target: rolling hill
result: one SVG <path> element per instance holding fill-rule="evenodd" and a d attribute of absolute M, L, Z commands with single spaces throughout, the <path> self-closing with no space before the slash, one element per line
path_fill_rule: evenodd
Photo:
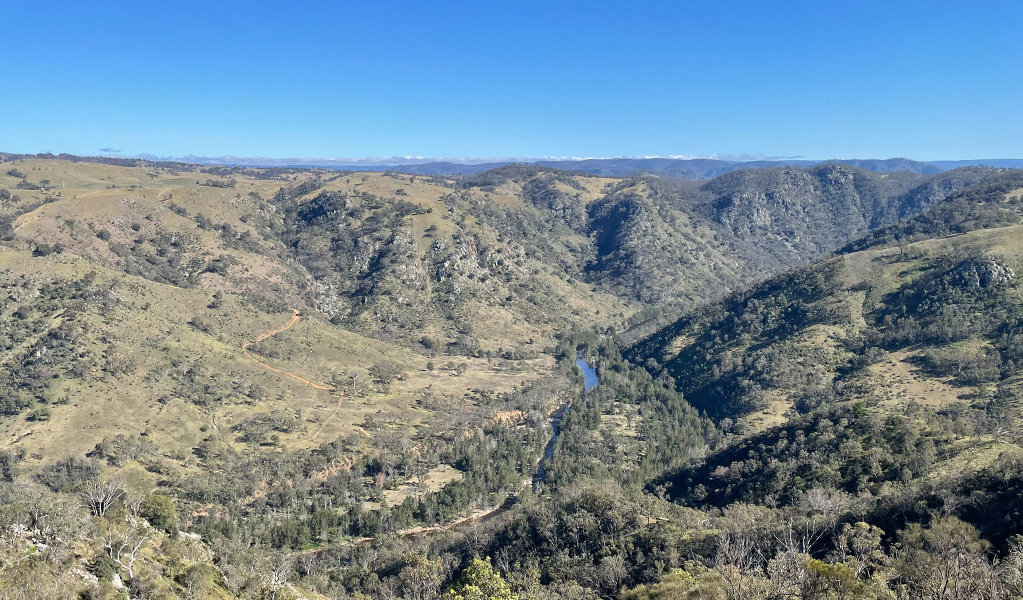
<path fill-rule="evenodd" d="M 127 166 L 53 159 L 9 161 L 0 174 L 7 243 L 2 255 L 7 291 L 6 363 L 12 367 L 4 402 L 9 440 L 50 432 L 44 446 L 84 452 L 108 435 L 164 428 L 153 436 L 186 452 L 203 437 L 179 423 L 244 422 L 255 403 L 275 411 L 297 405 L 306 424 L 282 437 L 306 445 L 310 428 L 329 439 L 362 419 L 369 406 L 337 408 L 329 394 L 301 389 L 302 383 L 261 367 L 242 351 L 243 344 L 287 321 L 293 308 L 304 313 L 295 328 L 252 347 L 282 369 L 333 389 L 368 380 L 373 366 L 392 363 L 399 372 L 425 373 L 390 384 L 373 410 L 412 425 L 433 417 L 411 410 L 423 389 L 442 389 L 453 402 L 486 378 L 502 391 L 544 373 L 544 349 L 560 331 L 619 326 L 639 311 L 672 314 L 665 307 L 695 305 L 837 248 L 846 239 L 900 219 L 998 174 L 994 170 L 969 169 L 928 176 L 903 172 L 886 176 L 834 163 L 807 170 L 784 168 L 734 172 L 701 185 L 653 179 L 605 179 L 536 167 L 508 166 L 456 181 L 397 174 L 207 168 L 169 164 Z M 425 368 L 426 363 L 466 364 L 457 384 Z M 108 414 L 130 408 L 137 421 L 113 423 Z M 108 397 L 109 408 L 101 412 L 84 398 Z M 155 418 L 169 409 L 180 413 L 170 420 Z M 59 458 L 38 452 L 41 464 Z"/>
<path fill-rule="evenodd" d="M 1002 549 L 1018 530 L 1004 511 L 1012 509 L 1019 478 L 1017 441 L 1023 416 L 1023 373 L 1019 369 L 1020 271 L 1023 260 L 1023 175 L 1010 171 L 935 204 L 919 215 L 848 244 L 842 252 L 775 277 L 694 312 L 630 346 L 623 353 L 721 422 L 727 440 L 716 450 L 660 477 L 651 484 L 689 506 L 723 508 L 736 501 L 771 506 L 796 506 L 826 489 L 853 501 L 845 510 L 857 510 L 864 520 L 890 532 L 942 510 L 970 522 Z M 971 505 L 981 495 L 989 505 Z"/>
<path fill-rule="evenodd" d="M 964 523 L 1010 560 L 1019 415 L 1018 339 L 1023 180 L 1017 171 L 969 167 L 934 174 L 872 171 L 843 163 L 730 171 L 706 182 L 651 176 L 608 177 L 531 165 L 507 165 L 462 177 L 312 169 L 231 167 L 118 159 L 1 156 L 0 179 L 0 514 L 4 527 L 0 592 L 29 585 L 113 597 L 125 579 L 131 595 L 213 597 L 289 592 L 302 597 L 416 596 L 428 581 L 450 585 L 475 556 L 487 556 L 523 597 L 573 598 L 641 594 L 647 585 L 719 586 L 736 572 L 726 549 L 757 521 L 759 562 L 739 574 L 759 586 L 785 579 L 769 567 L 788 555 L 801 577 L 847 565 L 832 556 L 843 527 L 867 526 L 887 562 L 906 528 L 931 526 L 931 512 Z M 602 383 L 585 395 L 575 362 L 581 356 L 596 366 Z M 797 552 L 774 545 L 786 529 L 815 537 Z M 142 554 L 136 571 L 123 565 L 136 543 Z"/>

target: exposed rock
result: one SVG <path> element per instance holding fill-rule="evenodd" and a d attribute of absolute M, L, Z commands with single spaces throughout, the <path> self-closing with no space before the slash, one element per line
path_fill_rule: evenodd
<path fill-rule="evenodd" d="M 77 568 L 73 568 L 69 571 L 77 577 L 86 582 L 92 584 L 98 583 L 99 579 L 97 576 L 83 569 Z"/>
<path fill-rule="evenodd" d="M 958 280 L 962 286 L 971 289 L 985 289 L 1002 286 L 1014 279 L 1015 273 L 1010 267 L 1001 264 L 990 258 L 982 258 L 965 262 L 957 268 Z"/>

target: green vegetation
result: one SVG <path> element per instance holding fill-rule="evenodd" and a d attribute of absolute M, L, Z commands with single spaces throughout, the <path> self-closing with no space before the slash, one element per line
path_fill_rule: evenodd
<path fill-rule="evenodd" d="M 930 175 L 902 171 L 880 174 L 841 164 L 735 171 L 703 183 L 642 176 L 614 179 L 516 164 L 462 178 L 294 169 L 240 169 L 130 160 L 0 156 L 0 400 L 0 598 L 155 598 L 662 599 L 1019 598 L 1023 592 L 1021 405 L 1023 224 L 1019 210 L 1023 179 L 1015 172 L 971 168 Z M 585 394 L 577 357 L 594 366 L 601 382 Z"/>

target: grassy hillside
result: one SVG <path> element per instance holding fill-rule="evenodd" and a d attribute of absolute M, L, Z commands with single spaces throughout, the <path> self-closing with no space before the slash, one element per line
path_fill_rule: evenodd
<path fill-rule="evenodd" d="M 376 175 L 338 177 L 326 183 L 315 173 L 267 174 L 287 180 L 217 175 L 168 167 L 129 167 L 41 160 L 5 164 L 0 182 L 6 192 L 2 207 L 9 228 L 0 257 L 3 291 L 0 357 L 5 367 L 0 405 L 5 448 L 22 456 L 18 469 L 29 474 L 68 457 L 89 453 L 107 439 L 144 439 L 151 449 L 146 467 L 131 473 L 148 487 L 169 475 L 183 476 L 207 469 L 193 450 L 217 433 L 235 451 L 260 453 L 311 448 L 353 434 L 369 438 L 377 422 L 414 433 L 449 416 L 438 407 L 460 405 L 473 389 L 500 395 L 547 374 L 553 361 L 539 352 L 554 330 L 626 307 L 625 303 L 563 279 L 537 261 L 524 258 L 504 271 L 541 291 L 529 300 L 501 287 L 507 306 L 492 302 L 497 284 L 482 282 L 477 242 L 486 232 L 469 234 L 442 215 L 445 187 Z M 340 194 L 353 198 L 359 217 L 339 224 L 368 229 L 350 252 L 335 252 L 350 271 L 314 278 L 317 265 L 294 247 L 330 238 L 296 232 L 294 214 L 309 214 L 325 199 Z M 404 263 L 380 267 L 379 262 L 416 260 L 434 244 L 447 247 L 435 261 L 449 266 L 454 281 L 435 293 L 433 273 L 417 280 Z M 382 225 L 394 203 L 375 195 L 402 189 L 414 212 Z M 245 344 L 290 322 L 293 308 L 303 315 L 292 327 L 243 350 Z M 408 249 L 394 250 L 402 233 Z M 291 198 L 303 185 L 310 190 L 304 196 Z"/>
<path fill-rule="evenodd" d="M 18 220 L 13 224 L 17 239 L 59 248 L 107 266 L 162 283 L 233 293 L 262 293 L 292 304 L 300 301 L 345 327 L 386 337 L 389 329 L 408 335 L 412 327 L 451 341 L 460 334 L 475 334 L 495 350 L 504 343 L 518 346 L 537 336 L 541 330 L 582 320 L 600 320 L 594 313 L 603 305 L 606 318 L 620 317 L 630 311 L 627 305 L 606 294 L 597 293 L 527 255 L 511 240 L 499 242 L 491 228 L 455 216 L 442 199 L 451 192 L 448 182 L 423 182 L 410 177 L 379 174 L 342 175 L 301 171 L 285 181 L 181 172 L 161 167 L 150 169 L 54 161 L 20 161 L 12 169 L 32 175 L 23 180 L 7 175 L 0 183 L 22 198 L 19 202 L 8 201 Z M 36 178 L 55 187 L 58 175 L 64 188 L 18 191 L 16 185 Z"/>
<path fill-rule="evenodd" d="M 285 169 L 244 169 L 133 161 L 129 165 L 37 157 L 0 165 L 0 593 L 33 587 L 35 597 L 377 597 L 437 598 L 441 587 L 467 590 L 480 578 L 529 598 L 641 597 L 659 585 L 717 588 L 735 574 L 728 544 L 757 521 L 759 563 L 739 570 L 757 586 L 786 579 L 768 569 L 786 526 L 817 538 L 791 557 L 797 578 L 841 566 L 829 534 L 870 521 L 891 560 L 897 531 L 926 524 L 933 510 L 974 524 L 1008 561 L 1017 479 L 1019 265 L 1023 253 L 1017 176 L 979 168 L 935 175 L 877 174 L 842 165 L 732 173 L 701 185 L 650 178 L 610 179 L 517 164 L 461 178 Z M 722 297 L 621 352 L 614 334 L 623 324 Z M 821 261 L 729 295 L 758 279 L 846 245 L 848 238 L 897 222 Z M 567 406 L 544 478 L 533 480 L 553 431 L 552 410 Z M 584 395 L 575 357 L 596 365 L 602 384 Z M 836 517 L 827 523 L 814 507 L 837 497 Z"/>
<path fill-rule="evenodd" d="M 895 222 L 993 175 L 993 170 L 962 169 L 928 177 L 904 171 L 885 175 L 834 163 L 807 170 L 788 168 L 736 171 L 701 185 L 650 178 L 619 180 L 513 165 L 454 180 L 385 173 L 341 173 L 163 165 L 123 167 L 83 162 L 29 160 L 12 163 L 0 184 L 22 200 L 7 199 L 6 224 L 28 243 L 67 250 L 101 264 L 162 283 L 239 293 L 263 290 L 292 304 L 300 300 L 342 327 L 385 340 L 417 341 L 425 334 L 444 344 L 466 343 L 491 349 L 524 344 L 546 332 L 588 323 L 618 324 L 645 306 L 689 306 L 716 298 L 770 274 L 814 258 L 875 227 Z"/>
<path fill-rule="evenodd" d="M 935 289 L 917 290 L 911 287 L 924 272 L 930 277 L 958 270 L 988 277 L 988 272 L 1012 272 L 1020 254 L 1016 238 L 1021 220 L 1018 198 L 1010 191 L 1018 188 L 1019 174 L 1011 173 L 940 203 L 900 225 L 882 230 L 894 246 L 884 247 L 880 232 L 848 247 L 875 245 L 873 249 L 844 254 L 782 275 L 696 311 L 633 345 L 628 354 L 635 361 L 673 378 L 692 403 L 719 416 L 736 418 L 754 411 L 769 411 L 777 396 L 812 395 L 831 384 L 836 372 L 850 356 L 850 348 L 864 346 L 857 336 L 891 335 L 892 320 L 924 309 L 937 310 L 930 299 L 927 303 L 912 294 L 934 296 L 958 310 L 965 310 L 952 282 L 934 283 Z M 927 233 L 917 233 L 918 243 L 905 239 L 922 228 L 920 223 L 940 223 L 929 239 L 922 239 Z M 908 351 L 918 340 L 910 339 L 902 345 L 884 345 L 885 351 Z M 970 306 L 973 313 L 982 314 L 984 306 Z M 957 322 L 977 324 L 974 316 Z M 944 235 L 950 229 L 958 235 Z"/>
<path fill-rule="evenodd" d="M 724 507 L 736 502 L 803 508 L 811 497 L 835 493 L 850 502 L 835 510 L 852 510 L 888 533 L 914 522 L 927 522 L 932 512 L 957 516 L 974 524 L 983 536 L 1005 549 L 1009 537 L 1021 532 L 1001 513 L 1013 500 L 994 488 L 1016 489 L 1019 433 L 1023 417 L 1023 373 L 1019 365 L 1023 252 L 1023 223 L 1018 196 L 1019 174 L 1009 173 L 984 186 L 941 203 L 908 222 L 849 245 L 859 249 L 774 278 L 688 316 L 627 349 L 626 355 L 685 395 L 687 401 L 715 416 L 726 436 L 718 449 L 653 482 L 670 496 L 692 507 Z M 982 496 L 999 508 L 994 510 L 971 504 Z"/>

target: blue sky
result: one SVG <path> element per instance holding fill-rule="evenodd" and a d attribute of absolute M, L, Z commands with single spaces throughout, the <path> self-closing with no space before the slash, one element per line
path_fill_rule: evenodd
<path fill-rule="evenodd" d="M 95 154 L 105 147 L 126 154 L 299 157 L 370 156 L 492 157 L 695 155 L 753 154 L 829 158 L 909 156 L 920 160 L 1023 157 L 1023 45 L 1018 34 L 1023 2 L 464 2 L 196 3 L 186 2 L 15 2 L 3 7 L 4 74 L 0 80 L 0 151 Z"/>

